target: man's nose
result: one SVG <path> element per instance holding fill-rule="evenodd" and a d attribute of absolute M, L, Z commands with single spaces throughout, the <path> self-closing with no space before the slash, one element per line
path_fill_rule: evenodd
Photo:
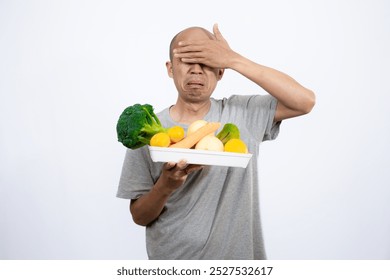
<path fill-rule="evenodd" d="M 193 74 L 203 74 L 203 65 L 202 65 L 198 63 L 193 63 L 195 64 L 191 64 L 190 73 Z"/>

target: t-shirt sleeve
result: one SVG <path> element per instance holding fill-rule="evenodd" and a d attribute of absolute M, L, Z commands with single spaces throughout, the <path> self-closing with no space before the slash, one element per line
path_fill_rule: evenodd
<path fill-rule="evenodd" d="M 277 99 L 272 96 L 268 95 L 266 96 L 255 96 L 252 98 L 259 99 L 252 103 L 259 106 L 259 107 L 253 109 L 256 112 L 260 113 L 260 116 L 256 116 L 264 119 L 266 123 L 265 129 L 262 141 L 271 140 L 276 139 L 279 133 L 281 121 L 275 123 L 274 119 L 276 111 L 277 103 Z M 253 108 L 248 109 L 251 110 Z"/>
<path fill-rule="evenodd" d="M 122 168 L 118 189 L 116 196 L 119 198 L 132 199 L 136 199 L 149 191 L 154 184 L 154 180 L 150 170 L 151 162 L 148 150 L 146 147 L 143 147 L 135 150 L 127 149 L 125 156 L 124 162 Z"/>
<path fill-rule="evenodd" d="M 254 95 L 242 96 L 234 95 L 227 101 L 230 103 L 230 107 L 233 112 L 229 112 L 242 119 L 242 122 L 245 123 L 247 129 L 252 136 L 259 142 L 276 139 L 279 132 L 281 122 L 274 122 L 274 118 L 277 105 L 277 99 L 270 95 Z M 241 109 L 236 109 L 237 106 Z"/>

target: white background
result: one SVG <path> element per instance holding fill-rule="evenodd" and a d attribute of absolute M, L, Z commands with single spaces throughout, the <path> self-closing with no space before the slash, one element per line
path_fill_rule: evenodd
<path fill-rule="evenodd" d="M 116 139 L 115 127 L 117 119 L 124 108 L 135 103 L 151 103 L 157 112 L 175 102 L 176 93 L 172 80 L 168 78 L 165 68 L 170 40 L 181 29 L 195 25 L 211 28 L 217 21 L 221 31 L 233 49 L 254 61 L 284 71 L 317 94 L 317 104 L 311 114 L 283 122 L 278 140 L 261 145 L 260 171 L 261 177 L 261 212 L 268 257 L 272 259 L 390 259 L 390 173 L 390 127 L 389 123 L 390 85 L 390 4 L 384 0 L 350 1 L 216 1 L 202 0 L 193 2 L 177 1 L 22 1 L 0 0 L 0 259 L 146 259 L 144 229 L 134 224 L 130 218 L 127 201 L 115 197 L 125 149 Z M 216 98 L 235 94 L 265 94 L 262 90 L 233 71 L 227 71 L 214 94 Z"/>

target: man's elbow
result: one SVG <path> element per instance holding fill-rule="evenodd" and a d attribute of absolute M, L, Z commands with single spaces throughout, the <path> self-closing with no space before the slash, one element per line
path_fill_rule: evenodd
<path fill-rule="evenodd" d="M 144 226 L 148 225 L 148 224 L 147 220 L 146 222 L 143 216 L 139 214 L 136 208 L 136 206 L 134 206 L 134 202 L 137 200 L 132 200 L 129 208 L 130 212 L 130 214 L 134 223 L 140 226 Z"/>
<path fill-rule="evenodd" d="M 140 226 L 147 226 L 153 222 L 153 219 L 152 221 L 143 215 L 137 214 L 138 213 L 131 212 L 131 215 L 134 223 Z"/>
<path fill-rule="evenodd" d="M 134 216 L 132 216 L 133 222 L 138 225 L 141 226 L 146 226 L 150 223 L 148 223 L 142 219 L 140 219 Z"/>
<path fill-rule="evenodd" d="M 303 104 L 302 108 L 301 109 L 302 114 L 306 114 L 310 113 L 315 105 L 316 101 L 316 97 L 313 91 L 309 90 L 308 91 L 305 100 L 302 104 Z"/>

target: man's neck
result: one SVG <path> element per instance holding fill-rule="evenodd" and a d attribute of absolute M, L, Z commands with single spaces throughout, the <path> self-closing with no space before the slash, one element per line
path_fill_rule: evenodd
<path fill-rule="evenodd" d="M 204 119 L 204 118 L 209 111 L 211 106 L 211 102 L 210 99 L 206 101 L 201 103 L 186 103 L 180 102 L 178 101 L 175 105 L 171 107 L 169 113 L 170 113 L 170 117 L 176 122 L 184 124 L 190 124 L 195 121 L 200 119 Z"/>

